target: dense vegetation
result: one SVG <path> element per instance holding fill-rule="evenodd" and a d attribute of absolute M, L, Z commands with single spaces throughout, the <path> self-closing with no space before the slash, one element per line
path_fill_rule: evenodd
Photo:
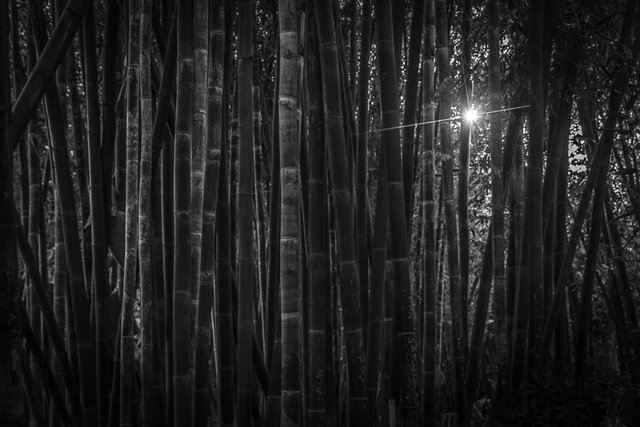
<path fill-rule="evenodd" d="M 0 0 L 0 426 L 11 426 L 412 425 L 640 425 L 640 360 L 639 287 L 640 176 L 638 169 L 640 9 L 635 0 L 342 1 L 304 0 Z"/>

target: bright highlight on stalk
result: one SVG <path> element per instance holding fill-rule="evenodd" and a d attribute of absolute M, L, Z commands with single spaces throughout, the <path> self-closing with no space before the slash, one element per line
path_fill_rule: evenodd
<path fill-rule="evenodd" d="M 464 115 L 465 120 L 471 123 L 475 122 L 478 119 L 479 115 L 478 111 L 474 108 L 470 108 L 472 109 L 467 110 Z"/>

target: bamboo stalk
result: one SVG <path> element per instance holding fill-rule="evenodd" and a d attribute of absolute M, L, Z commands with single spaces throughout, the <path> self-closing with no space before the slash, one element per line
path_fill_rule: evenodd
<path fill-rule="evenodd" d="M 194 47 L 193 40 L 193 0 L 177 2 L 177 62 L 176 122 L 174 140 L 174 207 L 174 221 L 173 310 L 173 421 L 174 426 L 191 425 L 193 384 L 192 371 L 191 316 L 191 265 L 192 229 L 191 211 L 192 205 L 191 188 L 193 112 L 194 73 L 193 64 Z"/>
<path fill-rule="evenodd" d="M 331 4 L 315 0 L 314 5 L 320 52 L 325 130 L 325 140 L 327 144 L 329 175 L 332 184 L 331 193 L 339 258 L 338 267 L 342 299 L 345 308 L 342 313 L 344 328 L 344 337 L 347 350 L 349 381 L 349 412 L 352 425 L 367 425 L 367 403 L 364 372 L 366 367 L 362 336 L 362 323 L 359 293 L 359 284 L 355 248 L 353 218 L 354 210 L 351 196 L 347 160 L 346 140 L 343 125 L 342 106 L 338 94 L 342 94 L 333 13 Z"/>

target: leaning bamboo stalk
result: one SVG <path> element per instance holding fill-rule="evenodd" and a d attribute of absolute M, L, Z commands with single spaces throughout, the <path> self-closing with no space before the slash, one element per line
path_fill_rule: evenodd
<path fill-rule="evenodd" d="M 85 8 L 90 0 L 69 0 L 60 16 L 50 37 L 39 49 L 40 53 L 36 64 L 30 74 L 27 81 L 23 87 L 13 106 L 12 113 L 12 131 L 13 149 L 16 149 L 17 136 L 24 131 L 28 122 L 32 117 L 48 86 L 49 80 L 64 57 L 69 46 L 72 42 L 76 31 L 80 27 Z"/>
<path fill-rule="evenodd" d="M 575 365 L 577 377 L 585 373 L 585 363 L 588 353 L 590 339 L 592 318 L 592 298 L 593 284 L 595 280 L 595 270 L 599 249 L 604 216 L 604 202 L 607 186 L 607 176 L 609 168 L 610 156 L 613 147 L 616 123 L 620 114 L 620 106 L 628 81 L 627 75 L 628 71 L 626 64 L 619 66 L 615 73 L 609 100 L 607 117 L 603 131 L 598 145 L 603 145 L 604 155 L 599 158 L 594 165 L 595 180 L 589 236 L 589 241 L 586 257 L 584 279 L 578 322 L 578 334 L 576 342 L 576 358 Z M 621 49 L 625 50 L 631 29 L 631 20 L 630 15 L 634 15 L 636 2 L 628 2 L 620 37 L 618 44 Z M 631 66 L 635 65 L 640 51 L 640 40 L 636 39 L 632 48 L 630 60 Z"/>
<path fill-rule="evenodd" d="M 93 348 L 90 338 L 88 305 L 82 264 L 81 249 L 69 161 L 67 143 L 64 133 L 62 113 L 56 83 L 50 82 L 45 99 L 48 123 L 52 138 L 52 153 L 54 161 L 54 169 L 57 183 L 56 188 L 60 203 L 61 214 L 65 244 L 66 262 L 68 269 L 71 293 L 73 303 L 75 323 L 71 326 L 77 337 L 78 341 L 80 385 L 82 399 L 83 421 L 87 424 L 93 424 L 96 416 L 95 397 L 95 391 L 92 386 L 94 363 L 94 357 L 91 353 Z M 39 10 L 33 2 L 31 6 L 34 13 L 34 39 L 38 50 L 42 49 L 46 39 L 45 28 L 42 24 L 42 17 L 38 15 Z"/>
<path fill-rule="evenodd" d="M 549 312 L 549 317 L 546 321 L 542 341 L 542 348 L 543 354 L 549 343 L 560 313 L 560 307 L 565 287 L 568 282 L 570 269 L 575 255 L 579 237 L 592 193 L 597 182 L 606 181 L 609 159 L 613 144 L 615 125 L 619 112 L 619 108 L 626 85 L 626 67 L 621 64 L 615 72 L 609 96 L 608 105 L 609 110 L 604 130 L 600 137 L 600 141 L 593 156 L 591 171 L 588 175 L 577 209 L 562 265 L 556 284 Z M 635 2 L 627 2 L 627 9 L 625 13 L 625 21 L 618 42 L 620 46 L 626 45 L 630 30 L 629 17 L 635 9 Z M 634 53 L 640 48 L 640 43 L 636 42 L 633 47 L 633 60 L 638 56 Z"/>
<path fill-rule="evenodd" d="M 55 271 L 61 274 L 54 279 L 58 289 L 58 295 L 54 287 L 53 306 L 50 302 L 47 290 L 43 282 L 32 250 L 28 243 L 23 227 L 19 225 L 16 230 L 18 247 L 27 267 L 27 271 L 31 278 L 38 301 L 38 305 L 54 351 L 52 358 L 52 369 L 57 380 L 63 382 L 68 393 L 73 417 L 75 423 L 82 423 L 81 405 L 77 381 L 71 367 L 62 334 L 64 327 L 64 296 L 59 294 L 64 292 L 64 287 L 66 283 L 66 268 L 63 239 L 62 223 L 61 218 L 56 224 L 57 248 L 55 262 L 57 267 Z M 14 207 L 13 222 L 17 218 Z M 59 218 L 58 208 L 55 215 Z"/>

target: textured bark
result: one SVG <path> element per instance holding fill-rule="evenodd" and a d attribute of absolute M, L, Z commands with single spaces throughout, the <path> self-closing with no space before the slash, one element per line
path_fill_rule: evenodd
<path fill-rule="evenodd" d="M 192 147 L 191 192 L 192 196 L 191 229 L 192 236 L 191 253 L 191 306 L 192 328 L 196 326 L 196 317 L 198 302 L 202 248 L 202 240 L 204 189 L 204 180 L 206 161 L 207 103 L 207 92 L 208 46 L 209 26 L 208 13 L 209 5 L 207 1 L 201 0 L 194 0 L 193 25 L 194 56 L 193 60 L 194 76 L 193 108 L 192 115 L 193 122 Z M 192 336 L 195 337 L 195 329 L 192 329 Z"/>
<path fill-rule="evenodd" d="M 192 228 L 191 211 L 192 204 L 191 191 L 192 147 L 194 79 L 193 0 L 186 0 L 177 3 L 177 66 L 176 119 L 174 141 L 174 210 L 173 309 L 173 378 L 174 426 L 191 425 L 193 387 L 192 368 L 191 322 L 191 268 Z"/>
<path fill-rule="evenodd" d="M 281 426 L 298 425 L 301 421 L 302 397 L 299 359 L 300 361 L 300 344 L 299 340 L 301 321 L 300 311 L 301 269 L 301 247 L 300 152 L 299 145 L 298 100 L 299 58 L 295 0 L 280 0 L 278 4 L 280 70 L 278 100 L 279 112 L 280 174 L 280 192 L 281 196 L 280 215 L 280 261 L 282 365 L 281 376 Z"/>

